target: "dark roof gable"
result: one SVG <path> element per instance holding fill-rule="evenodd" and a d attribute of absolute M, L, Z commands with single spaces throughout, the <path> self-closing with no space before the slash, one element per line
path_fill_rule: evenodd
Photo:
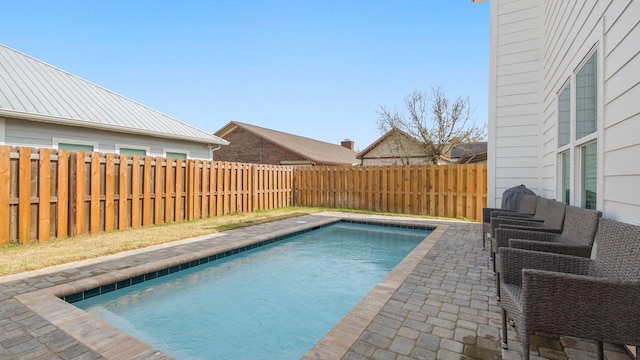
<path fill-rule="evenodd" d="M 216 136 L 223 138 L 227 134 L 239 127 L 251 132 L 298 155 L 315 163 L 320 164 L 341 165 L 345 164 L 352 165 L 356 163 L 355 152 L 342 146 L 287 133 L 275 130 L 253 125 L 235 121 L 231 121 L 215 133 Z"/>

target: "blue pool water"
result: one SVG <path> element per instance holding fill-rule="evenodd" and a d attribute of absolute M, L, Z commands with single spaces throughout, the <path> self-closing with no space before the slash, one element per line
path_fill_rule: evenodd
<path fill-rule="evenodd" d="M 422 230 L 348 223 L 337 223 L 255 249 L 79 302 L 75 305 L 162 351 L 179 359 L 299 359 L 370 290 L 418 244 L 429 234 L 429 230 Z"/>

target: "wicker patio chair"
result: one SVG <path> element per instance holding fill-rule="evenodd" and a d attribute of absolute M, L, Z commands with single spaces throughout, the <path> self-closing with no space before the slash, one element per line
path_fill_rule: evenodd
<path fill-rule="evenodd" d="M 566 255 L 503 247 L 499 251 L 502 279 L 501 294 L 503 347 L 507 349 L 507 315 L 513 321 L 523 344 L 525 360 L 529 360 L 530 335 L 539 332 L 597 340 L 599 359 L 603 359 L 603 342 L 623 344 L 640 347 L 640 268 L 640 227 L 608 219 L 600 218 L 596 241 L 596 253 L 594 259 Z"/>
<path fill-rule="evenodd" d="M 537 196 L 524 194 L 521 198 L 519 207 L 517 211 L 508 210 L 496 208 L 483 208 L 483 237 L 482 241 L 483 249 L 485 249 L 486 237 L 487 233 L 492 234 L 491 221 L 492 215 L 499 216 L 521 217 L 526 218 L 535 216 Z"/>
<path fill-rule="evenodd" d="M 557 201 L 544 198 L 538 198 L 536 208 L 535 217 L 525 219 L 502 216 L 495 216 L 491 218 L 491 259 L 494 265 L 493 269 L 495 272 L 495 255 L 499 246 L 495 242 L 495 230 L 502 227 L 522 230 L 541 231 L 556 233 L 561 233 L 567 204 Z"/>
<path fill-rule="evenodd" d="M 513 218 L 503 216 L 491 217 L 491 224 L 493 231 L 498 228 L 510 228 L 524 230 L 546 231 L 549 232 L 561 233 L 563 228 L 564 218 L 567 205 L 565 203 L 548 199 L 540 198 L 538 201 L 541 207 L 540 211 L 536 210 L 536 217 L 531 219 Z"/>
<path fill-rule="evenodd" d="M 492 241 L 492 251 L 496 250 L 502 247 L 508 247 L 525 249 L 537 251 L 551 252 L 590 258 L 602 211 L 586 209 L 573 206 L 567 206 L 566 209 L 562 233 L 558 234 L 541 231 L 537 231 L 502 228 L 495 229 Z M 498 301 L 500 293 L 500 273 L 496 271 L 496 286 Z M 494 272 L 496 269 L 496 265 L 494 260 Z"/>

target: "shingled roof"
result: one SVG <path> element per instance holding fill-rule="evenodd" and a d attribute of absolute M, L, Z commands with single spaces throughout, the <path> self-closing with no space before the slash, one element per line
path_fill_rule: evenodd
<path fill-rule="evenodd" d="M 217 136 L 223 137 L 230 132 L 239 127 L 267 140 L 303 157 L 316 164 L 335 165 L 342 165 L 346 164 L 351 165 L 358 163 L 355 152 L 340 145 L 325 142 L 283 132 L 236 121 L 232 121 L 213 134 Z"/>
<path fill-rule="evenodd" d="M 193 126 L 178 120 L 118 94 L 1 44 L 0 45 L 0 116 L 66 125 L 128 133 L 209 144 L 227 144 L 226 141 Z"/>

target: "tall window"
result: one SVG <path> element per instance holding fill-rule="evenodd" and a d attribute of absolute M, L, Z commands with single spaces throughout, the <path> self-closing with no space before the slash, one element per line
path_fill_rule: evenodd
<path fill-rule="evenodd" d="M 588 209 L 596 209 L 597 179 L 597 142 L 592 142 L 581 147 L 581 187 L 582 191 L 581 202 L 581 206 Z"/>
<path fill-rule="evenodd" d="M 594 50 L 572 75 L 569 82 L 560 91 L 557 96 L 558 106 L 558 174 L 559 197 L 565 202 L 579 204 L 584 208 L 595 209 L 597 205 L 598 161 L 597 131 L 598 127 L 598 54 Z M 575 84 L 573 94 L 571 83 Z"/>
<path fill-rule="evenodd" d="M 558 97 L 558 146 L 561 147 L 570 143 L 570 123 L 571 117 L 570 84 L 567 84 Z"/>
<path fill-rule="evenodd" d="M 567 204 L 570 204 L 570 190 L 571 188 L 570 183 L 571 179 L 570 174 L 571 167 L 570 156 L 570 151 L 565 151 L 560 155 L 561 167 L 561 200 Z"/>
<path fill-rule="evenodd" d="M 576 140 L 580 139 L 587 135 L 594 133 L 597 129 L 597 72 L 596 59 L 597 53 L 594 53 L 578 72 L 576 76 Z"/>

